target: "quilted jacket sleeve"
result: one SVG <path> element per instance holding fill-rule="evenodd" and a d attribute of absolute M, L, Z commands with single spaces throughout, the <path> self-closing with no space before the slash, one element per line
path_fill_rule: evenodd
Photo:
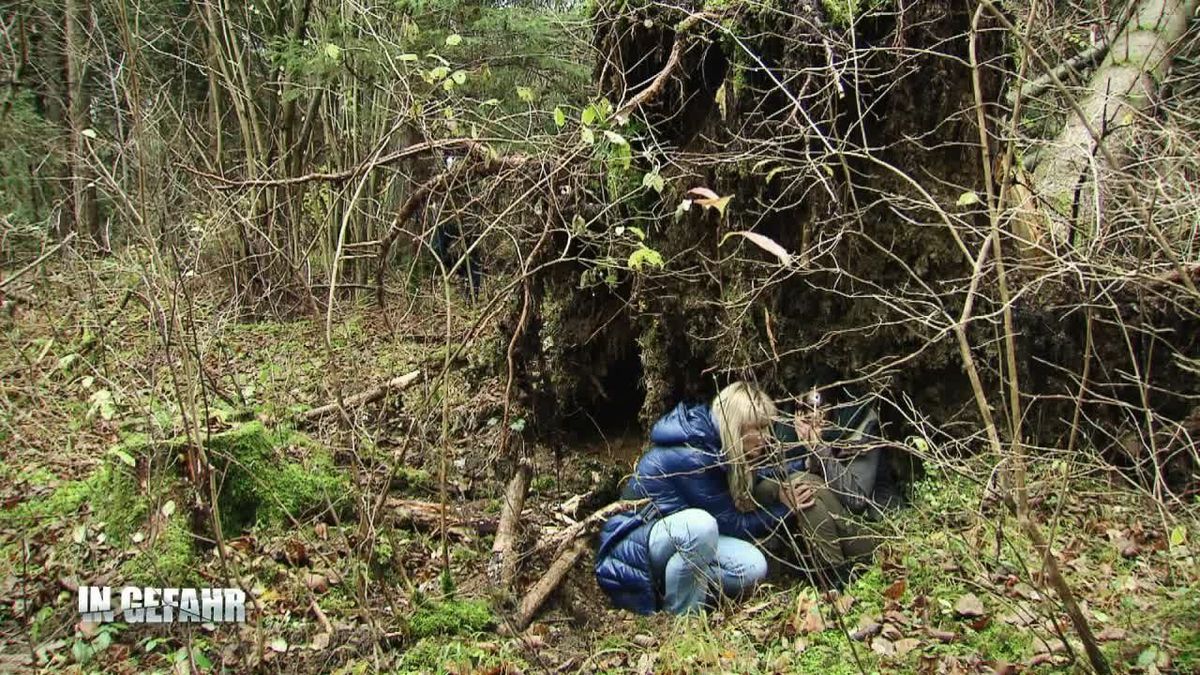
<path fill-rule="evenodd" d="M 720 534 L 746 539 L 767 535 L 790 513 L 790 509 L 781 503 L 747 512 L 738 511 L 728 490 L 725 474 L 716 458 L 702 451 L 688 448 L 658 449 L 650 453 L 639 463 L 637 480 L 642 494 L 651 498 L 661 517 L 688 508 L 698 508 L 709 512 L 717 521 Z"/>

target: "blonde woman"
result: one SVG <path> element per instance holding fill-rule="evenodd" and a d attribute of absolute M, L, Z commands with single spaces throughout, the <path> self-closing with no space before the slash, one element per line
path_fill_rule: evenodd
<path fill-rule="evenodd" d="M 761 390 L 746 382 L 735 382 L 722 390 L 710 404 L 690 405 L 682 403 L 656 423 L 650 435 L 652 446 L 640 459 L 622 495 L 625 499 L 650 498 L 648 507 L 609 518 L 602 530 L 596 565 L 597 581 L 616 606 L 645 614 L 662 609 L 677 615 L 697 611 L 716 595 L 716 590 L 731 597 L 751 588 L 767 576 L 766 556 L 751 540 L 771 534 L 792 512 L 790 500 L 765 508 L 758 507 L 752 495 L 754 476 L 751 466 L 766 450 L 776 409 L 770 398 Z"/>

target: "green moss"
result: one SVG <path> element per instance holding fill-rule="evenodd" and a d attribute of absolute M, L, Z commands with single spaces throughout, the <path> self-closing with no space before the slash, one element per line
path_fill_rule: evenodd
<path fill-rule="evenodd" d="M 476 645 L 454 640 L 427 638 L 419 641 L 403 654 L 397 669 L 401 673 L 436 673 L 440 674 L 474 672 L 525 671 L 527 666 L 519 655 L 485 650 Z"/>
<path fill-rule="evenodd" d="M 870 12 L 880 10 L 887 6 L 889 0 L 820 0 L 829 20 L 833 25 L 844 28 L 852 27 L 857 18 Z"/>
<path fill-rule="evenodd" d="M 91 481 L 73 481 L 61 485 L 58 489 L 46 496 L 25 501 L 10 509 L 0 510 L 0 527 L 12 531 L 33 529 L 46 522 L 60 520 L 77 511 L 88 498 L 91 493 Z"/>
<path fill-rule="evenodd" d="M 109 463 L 97 472 L 92 481 L 92 503 L 95 517 L 105 523 L 105 530 L 110 539 L 119 545 L 125 544 L 123 540 L 144 524 L 154 499 L 176 489 L 177 480 L 159 480 L 146 491 L 141 490 L 132 469 L 116 463 Z"/>
<path fill-rule="evenodd" d="M 271 431 L 259 422 L 252 422 L 209 438 L 207 445 L 213 464 L 223 472 L 218 500 L 225 534 L 243 530 L 256 523 L 267 526 L 290 525 L 291 520 L 320 509 L 328 503 L 339 503 L 345 496 L 349 487 L 345 476 L 337 469 L 328 450 L 300 434 L 286 429 Z M 304 457 L 297 462 L 284 457 L 284 449 L 297 446 L 304 449 Z"/>
<path fill-rule="evenodd" d="M 449 600 L 441 602 L 431 603 L 418 608 L 409 621 L 410 634 L 418 639 L 438 635 L 457 635 L 477 633 L 493 625 L 493 617 L 487 602 L 483 600 Z"/>
<path fill-rule="evenodd" d="M 812 635 L 808 646 L 792 664 L 796 672 L 818 672 L 829 675 L 849 675 L 860 672 L 850 654 L 851 647 L 847 636 L 833 631 L 826 631 Z M 867 665 L 876 660 L 875 654 L 865 649 L 859 649 L 859 655 Z"/>
<path fill-rule="evenodd" d="M 554 476 L 550 475 L 540 475 L 533 478 L 531 482 L 531 491 L 538 494 L 543 494 L 553 490 L 556 483 Z"/>
<path fill-rule="evenodd" d="M 433 487 L 432 479 L 428 471 L 421 469 L 406 467 L 401 467 L 396 470 L 396 476 L 393 482 L 398 483 L 400 488 L 405 489 L 429 489 Z"/>
<path fill-rule="evenodd" d="M 177 511 L 166 522 L 165 526 L 152 540 L 149 545 L 123 564 L 121 570 L 127 583 L 168 586 L 181 586 L 200 582 L 198 561 L 194 540 L 182 515 Z"/>

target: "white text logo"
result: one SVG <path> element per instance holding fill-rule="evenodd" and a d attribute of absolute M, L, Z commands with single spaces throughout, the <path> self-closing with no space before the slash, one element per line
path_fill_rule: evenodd
<path fill-rule="evenodd" d="M 127 623 L 151 623 L 156 624 L 182 622 L 245 622 L 245 592 L 236 588 L 165 588 L 128 586 L 120 589 L 117 597 L 119 604 L 114 607 L 112 587 L 80 586 L 78 590 L 78 608 L 83 622 L 100 623 L 122 620 Z"/>

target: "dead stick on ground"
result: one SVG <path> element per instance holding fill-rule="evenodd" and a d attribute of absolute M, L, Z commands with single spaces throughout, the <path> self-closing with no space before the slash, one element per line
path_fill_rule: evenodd
<path fill-rule="evenodd" d="M 554 536 L 547 538 L 537 547 L 536 551 L 556 549 L 556 555 L 548 570 L 530 589 L 522 599 L 511 625 L 514 632 L 524 630 L 547 599 L 566 577 L 577 561 L 587 549 L 588 544 L 587 537 L 601 527 L 604 521 L 614 514 L 633 509 L 645 504 L 649 501 L 648 500 L 623 501 L 611 504 L 593 514 L 583 521 L 571 526 Z"/>
<path fill-rule="evenodd" d="M 560 584 L 587 549 L 587 543 L 585 539 L 576 539 L 574 544 L 556 558 L 542 578 L 538 580 L 521 601 L 517 614 L 512 622 L 516 631 L 524 630 L 545 601 Z"/>
<path fill-rule="evenodd" d="M 556 556 L 561 554 L 564 549 L 573 541 L 582 536 L 587 536 L 599 530 L 605 521 L 612 516 L 625 511 L 632 510 L 646 504 L 649 500 L 641 500 L 621 501 L 610 504 L 598 510 L 587 518 L 541 540 L 534 549 L 533 555 L 539 555 L 553 550 Z"/>
<path fill-rule="evenodd" d="M 68 243 L 76 236 L 76 232 L 70 232 L 63 240 L 41 255 L 35 260 L 11 275 L 7 278 L 0 281 L 0 289 L 1 289 L 21 278 L 25 274 L 36 267 L 51 256 Z"/>
<path fill-rule="evenodd" d="M 527 461 L 521 461 L 506 490 L 497 532 L 492 549 L 493 558 L 490 570 L 494 579 L 498 579 L 505 587 L 510 587 L 515 579 L 518 560 L 517 532 L 533 469 Z"/>
<path fill-rule="evenodd" d="M 405 390 L 420 378 L 421 371 L 417 370 L 394 378 L 370 390 L 344 398 L 344 403 L 347 408 L 358 407 L 379 400 L 389 393 Z M 296 416 L 296 420 L 300 422 L 308 422 L 338 411 L 337 401 L 301 413 Z"/>
<path fill-rule="evenodd" d="M 310 608 L 317 619 L 324 632 L 331 635 L 334 633 L 333 628 L 327 616 L 320 607 L 314 596 L 311 600 Z"/>

